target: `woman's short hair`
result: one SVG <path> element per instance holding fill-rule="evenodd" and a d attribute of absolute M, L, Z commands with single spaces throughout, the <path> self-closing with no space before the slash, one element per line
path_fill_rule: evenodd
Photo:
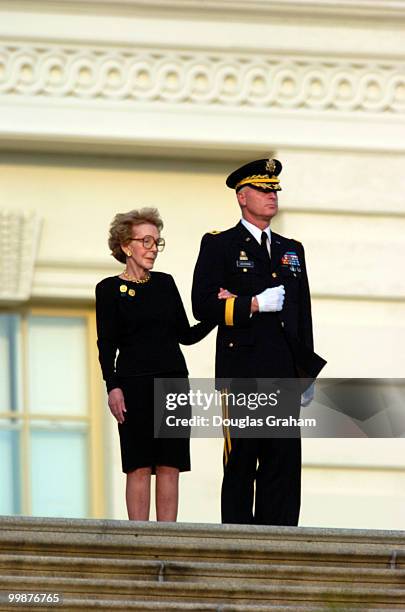
<path fill-rule="evenodd" d="M 114 218 L 110 226 L 108 244 L 111 251 L 111 255 L 121 263 L 126 263 L 126 257 L 120 246 L 128 244 L 132 237 L 132 229 L 134 225 L 139 225 L 145 223 L 154 224 L 160 233 L 163 227 L 163 222 L 157 208 L 145 207 L 138 210 L 132 210 L 126 213 L 118 213 Z"/>

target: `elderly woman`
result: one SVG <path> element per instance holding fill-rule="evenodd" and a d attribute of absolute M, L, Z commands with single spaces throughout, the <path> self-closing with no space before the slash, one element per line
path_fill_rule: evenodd
<path fill-rule="evenodd" d="M 159 272 L 151 272 L 158 254 L 166 246 L 161 234 L 163 223 L 156 208 L 143 208 L 115 216 L 110 228 L 109 245 L 112 255 L 126 267 L 121 274 L 103 279 L 96 287 L 96 306 L 99 359 L 108 394 L 108 403 L 112 414 L 118 422 L 123 472 L 127 474 L 126 489 L 126 500 L 129 520 L 149 520 L 151 475 L 156 473 L 156 515 L 158 521 L 175 521 L 177 517 L 179 471 L 190 471 L 189 439 L 154 438 L 153 431 L 154 397 L 154 378 L 187 377 L 188 371 L 179 344 L 193 344 L 205 337 L 214 328 L 213 324 L 201 323 L 190 327 L 178 290 L 171 275 Z"/>

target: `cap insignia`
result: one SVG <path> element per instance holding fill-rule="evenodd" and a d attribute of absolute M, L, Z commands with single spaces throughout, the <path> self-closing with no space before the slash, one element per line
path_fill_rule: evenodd
<path fill-rule="evenodd" d="M 276 164 L 274 160 L 272 159 L 268 159 L 265 166 L 266 170 L 267 171 L 272 174 L 275 172 L 276 168 Z"/>

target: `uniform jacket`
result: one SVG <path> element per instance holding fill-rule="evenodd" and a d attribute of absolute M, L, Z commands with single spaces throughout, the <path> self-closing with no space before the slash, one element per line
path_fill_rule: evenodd
<path fill-rule="evenodd" d="M 193 312 L 196 319 L 218 323 L 216 354 L 216 377 L 271 376 L 277 359 L 281 358 L 287 344 L 294 358 L 297 375 L 310 378 L 315 377 L 326 362 L 313 352 L 313 339 L 310 296 L 305 260 L 304 249 L 301 243 L 271 232 L 271 265 L 268 255 L 240 221 L 236 226 L 222 232 L 204 235 L 194 273 L 192 295 Z M 269 287 L 274 287 L 282 284 L 285 288 L 285 299 L 283 309 L 278 313 L 250 313 L 252 297 Z M 220 287 L 226 288 L 238 297 L 220 301 L 217 296 Z"/>

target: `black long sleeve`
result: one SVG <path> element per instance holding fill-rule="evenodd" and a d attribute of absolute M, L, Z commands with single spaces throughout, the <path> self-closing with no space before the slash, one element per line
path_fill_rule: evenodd
<path fill-rule="evenodd" d="M 313 351 L 314 345 L 311 306 L 311 300 L 305 260 L 305 254 L 303 245 L 298 242 L 301 253 L 301 268 L 302 272 L 301 277 L 301 287 L 299 307 L 298 335 L 306 345 L 308 347 Z"/>
<path fill-rule="evenodd" d="M 190 326 L 180 294 L 173 278 L 172 277 L 173 290 L 175 302 L 176 324 L 177 337 L 180 344 L 187 345 L 191 345 L 197 343 L 210 333 L 216 326 L 216 322 L 210 322 L 206 321 L 200 322 L 194 325 Z"/>
<path fill-rule="evenodd" d="M 115 372 L 115 362 L 119 341 L 119 334 L 117 301 L 113 293 L 105 283 L 101 282 L 96 287 L 96 306 L 97 338 L 97 344 L 99 352 L 99 360 L 108 393 L 111 389 L 118 387 L 117 378 Z"/>

